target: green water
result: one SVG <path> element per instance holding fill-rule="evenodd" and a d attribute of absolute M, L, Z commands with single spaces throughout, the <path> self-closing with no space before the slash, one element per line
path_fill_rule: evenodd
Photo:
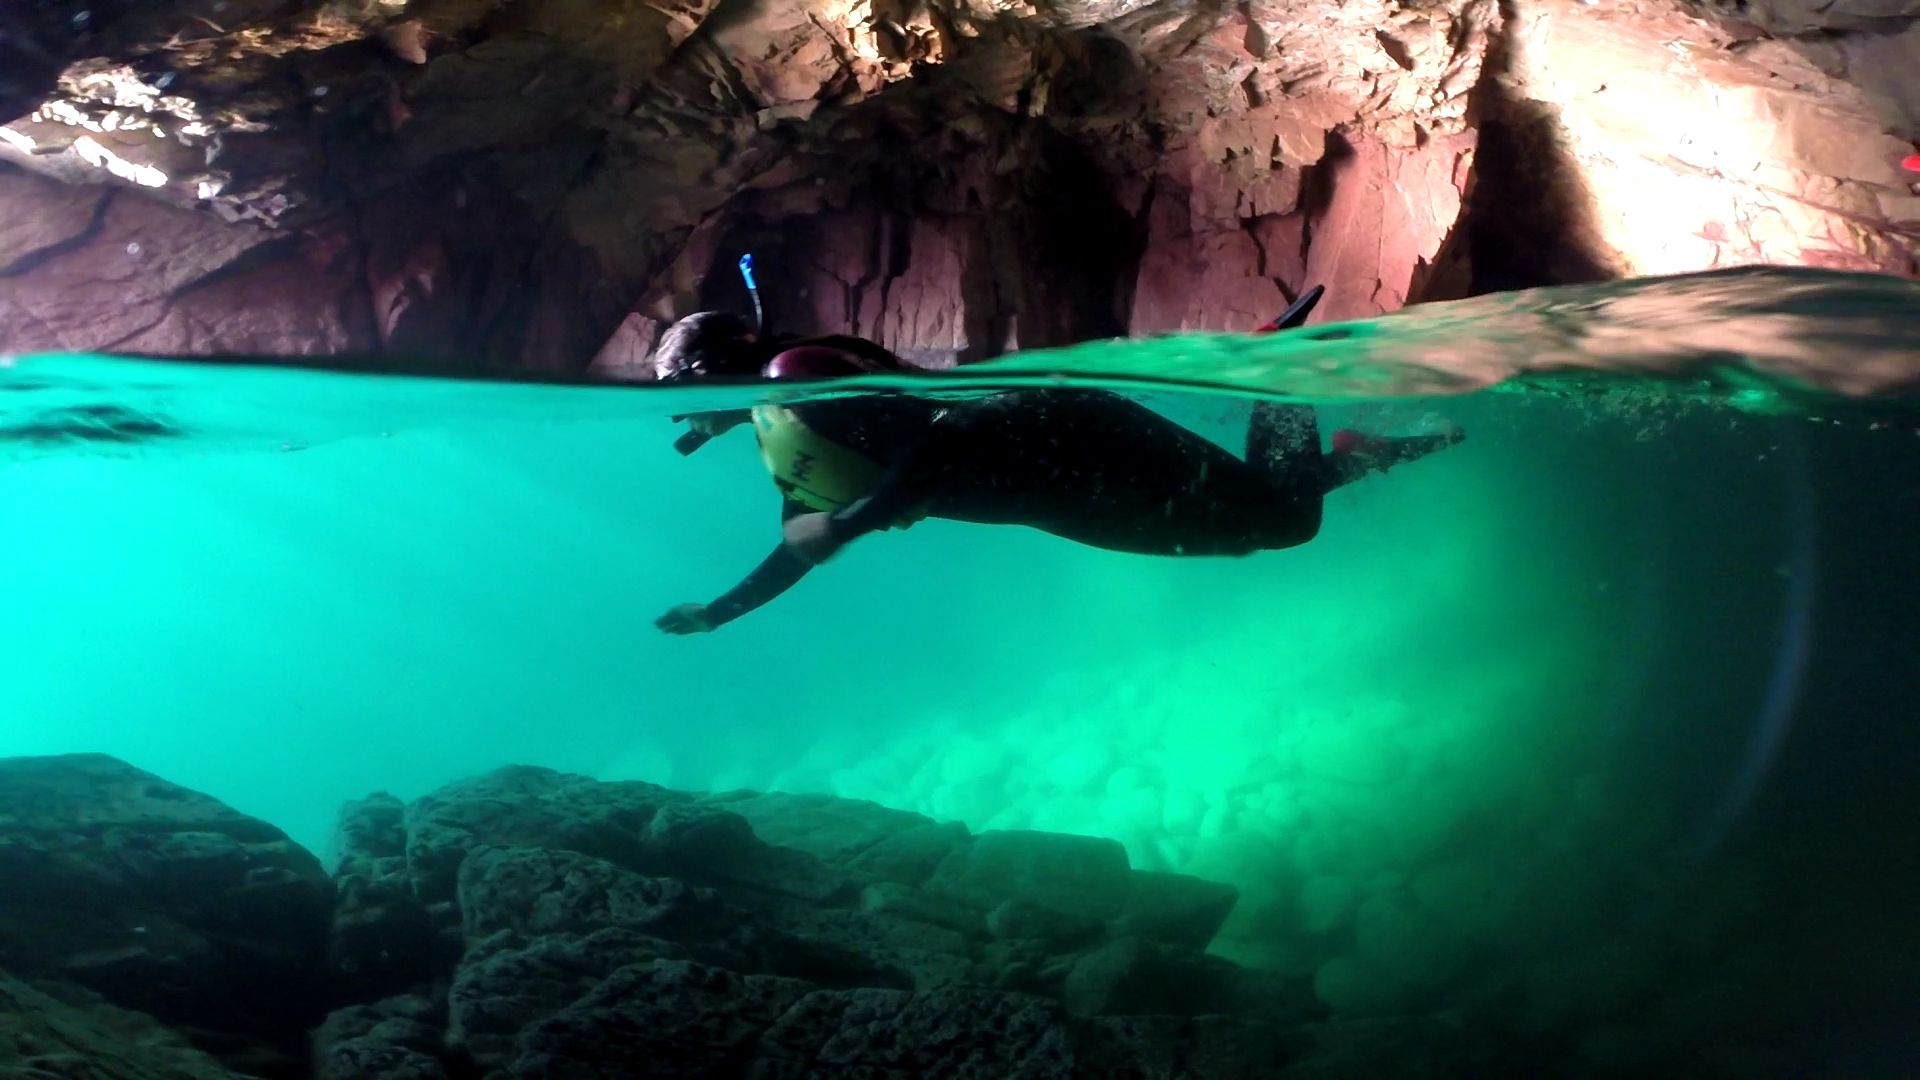
<path fill-rule="evenodd" d="M 1610 365 L 1603 343 L 1670 339 L 1585 303 L 1555 312 L 1567 335 L 1481 317 L 1369 324 L 1339 335 L 1114 342 L 984 370 L 987 382 L 1043 376 L 1147 391 L 1149 403 L 1230 447 L 1240 445 L 1250 391 L 1317 400 L 1323 429 L 1418 430 L 1445 416 L 1468 429 L 1463 446 L 1335 492 L 1312 545 L 1240 559 L 1152 559 L 1087 550 L 1033 531 L 933 521 L 861 541 L 771 605 L 711 635 L 668 638 L 651 621 L 676 603 L 711 600 L 759 561 L 778 538 L 778 501 L 744 430 L 681 458 L 669 414 L 739 400 L 615 387 L 491 383 L 65 357 L 24 357 L 0 377 L 0 517 L 0 755 L 102 750 L 272 821 L 324 853 L 337 804 L 377 789 L 407 797 L 510 761 L 685 787 L 835 792 L 990 828 L 1037 828 L 1117 837 L 1138 865 L 1233 881 L 1244 894 L 1215 951 L 1307 976 L 1342 1016 L 1458 1008 L 1617 1066 L 1684 1060 L 1862 1076 L 1914 1059 L 1916 807 L 1920 474 L 1909 408 L 1893 399 L 1920 366 L 1910 307 L 1874 335 L 1814 306 L 1786 307 L 1741 330 L 1675 287 L 1666 313 L 1756 344 L 1741 364 L 1714 342 Z M 1845 338 L 1879 381 L 1861 388 L 1817 363 Z M 102 441 L 75 417 L 122 426 L 136 415 L 171 434 Z M 1373 351 L 1419 340 L 1417 378 Z"/>

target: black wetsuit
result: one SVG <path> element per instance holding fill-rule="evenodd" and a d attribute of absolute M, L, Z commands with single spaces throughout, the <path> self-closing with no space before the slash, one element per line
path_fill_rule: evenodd
<path fill-rule="evenodd" d="M 843 544 L 917 514 L 977 523 L 1025 525 L 1095 547 L 1153 555 L 1241 555 L 1303 544 L 1318 534 L 1325 494 L 1361 473 L 1322 451 L 1314 411 L 1304 406 L 1255 405 L 1243 459 L 1130 399 L 1099 390 L 1040 388 L 960 400 L 936 400 L 905 395 L 877 395 L 805 403 L 791 407 L 811 430 L 884 466 L 887 471 L 868 496 L 831 512 L 834 535 Z M 798 581 L 811 567 L 783 543 L 743 581 L 707 607 L 708 621 L 716 627 L 772 600 Z M 861 341 L 862 359 L 884 356 L 894 371 L 908 366 L 871 343 Z M 811 509 L 788 499 L 782 521 Z M 814 339 L 807 344 L 833 344 L 860 339 Z"/>

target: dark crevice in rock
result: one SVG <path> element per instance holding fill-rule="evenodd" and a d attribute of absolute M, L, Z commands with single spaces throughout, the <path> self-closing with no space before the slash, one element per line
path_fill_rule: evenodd
<path fill-rule="evenodd" d="M 1504 290 L 1608 280 L 1616 276 L 1614 256 L 1600 239 L 1593 215 L 1594 200 L 1579 167 L 1567 149 L 1554 107 L 1525 98 L 1510 84 L 1520 45 L 1513 31 L 1517 16 L 1515 0 L 1501 0 L 1502 24 L 1491 37 L 1481 77 L 1470 93 L 1469 109 L 1479 131 L 1470 198 L 1465 205 L 1467 242 L 1473 254 L 1470 293 L 1475 295 Z"/>
<path fill-rule="evenodd" d="M 21 254 L 9 263 L 0 267 L 0 278 L 23 276 L 36 270 L 60 256 L 83 248 L 100 234 L 110 206 L 119 193 L 111 189 L 102 189 L 92 209 L 90 220 L 81 230 L 52 244 Z"/>

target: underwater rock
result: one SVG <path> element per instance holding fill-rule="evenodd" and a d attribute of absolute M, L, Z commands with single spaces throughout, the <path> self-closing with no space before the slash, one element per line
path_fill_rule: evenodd
<path fill-rule="evenodd" d="M 722 1075 L 734 1072 L 753 1057 L 757 1040 L 813 988 L 802 981 L 763 975 L 746 975 L 684 961 L 659 960 L 620 967 L 565 1007 L 527 1028 L 516 1041 L 514 1055 L 497 1059 L 501 1076 L 604 1075 Z M 485 1066 L 492 1062 L 476 1055 L 476 1062 Z"/>
<path fill-rule="evenodd" d="M 921 989 L 988 981 L 976 960 L 981 934 L 977 924 L 955 928 L 964 916 L 933 897 L 916 897 L 909 910 L 857 910 L 813 904 L 771 894 L 748 895 L 738 894 L 757 920 L 754 934 L 759 946 L 759 970 L 802 978 L 831 988 L 860 986 Z M 944 922 L 923 921 L 940 917 Z"/>
<path fill-rule="evenodd" d="M 1038 941 L 1058 952 L 1081 948 L 1105 935 L 1105 927 L 1099 920 L 1063 913 L 1022 899 L 1012 899 L 1002 903 L 986 914 L 987 931 L 996 939 Z"/>
<path fill-rule="evenodd" d="M 1297 1056 L 1304 1042 L 1295 1030 L 1263 1021 L 1221 1016 L 1178 1017 L 1118 1016 L 1078 1019 L 1075 1024 L 1076 1048 L 1074 1076 L 1084 1078 L 1128 1077 L 1133 1078 L 1179 1077 L 1194 1080 L 1221 1080 L 1272 1077 Z"/>
<path fill-rule="evenodd" d="M 952 988 L 924 993 L 877 990 L 858 990 L 807 995 L 764 1036 L 766 1075 L 799 1077 L 823 1067 L 834 1075 L 1066 1077 L 1072 1075 L 1073 1053 L 1071 1029 L 1059 1004 L 1041 998 L 969 988 Z"/>
<path fill-rule="evenodd" d="M 336 832 L 335 902 L 326 963 L 341 1000 L 366 1001 L 403 990 L 430 977 L 435 967 L 435 935 L 429 914 L 415 895 L 407 869 L 404 803 L 390 795 L 378 794 L 347 804 L 341 812 Z"/>
<path fill-rule="evenodd" d="M 503 931 L 523 936 L 563 933 L 582 934 L 609 927 L 620 927 L 671 940 L 704 940 L 721 937 L 740 921 L 716 892 L 672 879 L 642 876 L 600 859 L 562 850 L 479 847 L 462 864 L 457 895 L 467 938 L 475 942 Z"/>
<path fill-rule="evenodd" d="M 114 1003 L 196 1031 L 198 1040 L 230 1062 L 301 1057 L 304 1032 L 319 1016 L 318 989 L 333 889 L 317 860 L 273 826 L 102 754 L 0 759 L 0 820 L 8 823 L 0 858 L 0 958 L 16 976 L 65 979 L 96 990 Z"/>
<path fill-rule="evenodd" d="M 539 767 L 513 766 L 449 785 L 409 805 L 405 815 L 408 866 L 421 901 L 431 903 L 453 899 L 461 862 L 478 845 L 544 847 L 575 851 L 627 866 L 644 861 L 647 829 L 663 806 L 691 801 L 689 796 L 637 781 L 603 782 Z"/>
<path fill-rule="evenodd" d="M 1181 874 L 1136 870 L 1132 872 L 1132 884 L 1126 904 L 1114 923 L 1117 936 L 1133 936 L 1203 950 L 1214 938 L 1239 901 L 1240 891 L 1231 885 Z"/>
<path fill-rule="evenodd" d="M 1525 1043 L 1482 1030 L 1473 1030 L 1457 1016 L 1443 1014 L 1375 1019 L 1337 1020 L 1311 1026 L 1300 1032 L 1303 1054 L 1277 1076 L 1285 1080 L 1344 1080 L 1351 1077 L 1380 1076 L 1419 1076 L 1444 1080 L 1537 1074 L 1539 1060 Z"/>
<path fill-rule="evenodd" d="M 806 1075 L 799 1062 L 833 1059 L 853 1067 L 925 1060 L 998 1060 L 984 1030 L 978 1047 L 959 1034 L 974 1011 L 987 1023 L 1032 1023 L 1037 1044 L 1061 1047 L 1063 1076 L 1070 1074 L 1075 1031 L 1058 1001 L 1063 997 L 1079 1012 L 1222 1012 L 1298 1024 L 1320 1008 L 1302 980 L 1251 972 L 1199 952 L 1236 902 L 1235 889 L 1179 875 L 1130 871 L 1124 849 L 1110 841 L 1029 831 L 979 834 L 857 802 L 735 792 L 696 799 L 659 789 L 643 789 L 644 809 L 631 806 L 634 789 L 606 785 L 627 814 L 618 843 L 592 808 L 591 781 L 537 771 L 509 770 L 443 790 L 409 811 L 408 820 L 462 845 L 454 901 L 467 951 L 452 974 L 447 1041 L 483 1075 L 571 1068 L 617 1070 L 639 1063 L 754 1060 L 760 1075 Z M 867 1026 L 895 1016 L 930 1025 L 935 1001 L 968 1011 L 925 1037 L 836 1029 L 852 1017 Z M 886 866 L 927 883 L 924 889 L 868 873 Z M 793 887 L 796 866 L 802 883 L 868 883 L 856 889 Z M 627 1001 L 642 985 L 676 1000 Z M 768 843 L 751 824 L 756 819 L 792 846 Z M 1176 1031 L 1177 1054 L 1190 1053 L 1192 1035 Z M 584 835 L 605 857 L 571 847 Z M 1140 935 L 1108 943 L 1109 926 Z M 803 1042 L 812 1057 L 784 1058 Z"/>
<path fill-rule="evenodd" d="M 1322 1017 L 1325 1012 L 1304 980 L 1270 972 L 1259 972 L 1195 951 L 1134 938 L 1118 939 L 1079 957 L 1065 980 L 1062 996 L 1067 1007 L 1078 1016 L 1242 1014 L 1261 1016 L 1267 1023 L 1298 1024 Z"/>
<path fill-rule="evenodd" d="M 194 1035 L 220 1064 L 159 1027 L 71 986 L 52 994 L 0 980 L 0 1054 L 15 1036 L 43 1074 L 191 1080 L 241 1074 L 334 1080 L 587 1075 L 943 1075 L 1251 1077 L 1269 1075 L 1299 1048 L 1298 1029 L 1322 1011 L 1301 979 L 1247 969 L 1200 952 L 1236 900 L 1233 888 L 1178 875 L 1135 872 L 1114 842 L 1024 831 L 978 835 L 864 804 L 736 793 L 707 799 L 635 782 L 601 783 L 544 769 L 507 769 L 451 785 L 407 807 L 381 794 L 347 805 L 340 817 L 337 897 L 328 952 L 326 887 L 316 863 L 268 827 L 108 758 L 0 761 L 0 808 L 30 842 L 0 845 L 9 887 L 0 897 L 6 956 L 55 975 L 131 966 L 101 987 L 112 997 L 143 973 L 160 989 L 135 1003 Z M 135 911 L 172 952 L 88 949 L 78 932 L 108 934 L 107 915 Z M 306 929 L 295 941 L 261 941 L 271 909 Z M 102 1041 L 93 1071 L 66 1073 L 68 1053 L 91 1038 Z M 308 1010 L 264 1032 L 246 1005 Z M 865 864 L 928 879 L 927 889 L 859 872 Z M 215 1002 L 255 1026 L 208 1026 Z M 88 919 L 24 903 L 53 893 Z M 766 842 L 739 804 L 777 836 L 820 852 Z M 232 986 L 258 1000 L 234 1002 Z"/>
<path fill-rule="evenodd" d="M 584 935 L 548 935 L 529 941 L 506 933 L 472 944 L 447 990 L 447 1043 L 451 1052 L 473 1063 L 483 1074 L 514 1055 L 521 1032 L 572 1005 L 620 968 L 657 959 L 683 959 L 687 951 L 673 943 L 620 929 L 607 929 Z"/>
<path fill-rule="evenodd" d="M 35 1080 L 225 1080 L 238 1076 L 144 1014 L 119 1009 L 77 988 L 67 987 L 56 995 L 0 972 L 0 1075 Z"/>
<path fill-rule="evenodd" d="M 546 848 L 581 853 L 639 873 L 680 877 L 696 883 L 746 885 L 815 900 L 857 893 L 850 878 L 807 853 L 762 842 L 745 818 L 685 794 L 637 781 L 599 782 L 586 777 L 529 767 L 513 767 L 445 787 L 410 806 L 407 811 L 409 864 L 418 894 L 427 902 L 452 901 L 462 861 L 480 847 Z"/>
<path fill-rule="evenodd" d="M 880 843 L 907 831 L 936 825 L 932 819 L 920 814 L 887 808 L 876 803 L 821 794 L 733 793 L 703 799 L 745 819 L 759 840 L 811 854 L 831 864 L 846 865 Z"/>
<path fill-rule="evenodd" d="M 891 882 L 881 882 L 867 887 L 862 893 L 861 909 L 869 913 L 892 916 L 943 927 L 976 937 L 992 932 L 991 912 L 984 920 L 977 909 L 906 886 Z"/>
<path fill-rule="evenodd" d="M 825 900 L 838 895 L 851 895 L 855 887 L 850 878 L 809 853 L 766 843 L 756 836 L 750 824 L 741 816 L 707 805 L 677 804 L 663 807 L 648 825 L 643 849 L 638 853 L 639 866 L 645 870 L 679 874 L 692 880 L 753 886 L 812 900 Z"/>
<path fill-rule="evenodd" d="M 1116 917 L 1127 900 L 1132 884 L 1126 851 L 1120 844 L 1109 839 L 1029 831 L 993 831 L 980 833 L 943 861 L 927 884 L 927 890 L 989 908 L 1008 898 L 1025 900 L 1061 913 L 1102 920 Z"/>
<path fill-rule="evenodd" d="M 964 824 L 957 822 L 945 822 L 904 830 L 881 840 L 849 861 L 845 868 L 856 877 L 894 883 L 916 888 L 924 885 L 941 863 L 957 848 L 969 840 L 971 834 Z"/>
<path fill-rule="evenodd" d="M 1206 975 L 1197 955 L 1184 954 L 1137 939 L 1121 939 L 1080 957 L 1066 980 L 1063 998 L 1069 1010 L 1080 1016 L 1110 1014 L 1191 1015 L 1206 1010 Z"/>
<path fill-rule="evenodd" d="M 442 1056 L 444 1049 L 443 1022 L 434 1003 L 419 996 L 402 996 L 368 1005 L 357 1005 L 331 1013 L 314 1034 L 313 1080 L 444 1080 L 449 1074 Z"/>

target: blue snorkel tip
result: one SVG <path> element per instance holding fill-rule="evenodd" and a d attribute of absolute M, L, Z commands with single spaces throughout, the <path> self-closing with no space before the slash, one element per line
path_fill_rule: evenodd
<path fill-rule="evenodd" d="M 750 252 L 742 255 L 738 262 L 738 269 L 754 305 L 756 333 L 765 333 L 765 315 L 753 273 L 753 257 Z"/>

